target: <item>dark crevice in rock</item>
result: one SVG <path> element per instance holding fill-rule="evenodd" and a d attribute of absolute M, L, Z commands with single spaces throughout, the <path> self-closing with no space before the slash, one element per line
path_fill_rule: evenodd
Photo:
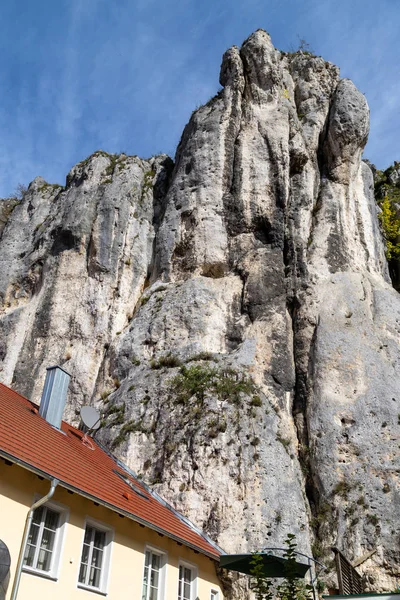
<path fill-rule="evenodd" d="M 80 240 L 74 235 L 72 231 L 60 228 L 58 228 L 51 233 L 54 240 L 51 250 L 51 255 L 56 256 L 65 251 L 73 249 L 77 250 L 79 248 L 79 244 Z"/>
<path fill-rule="evenodd" d="M 241 158 L 240 137 L 243 125 L 243 119 L 240 119 L 239 127 L 235 133 L 235 123 L 231 118 L 232 126 L 226 131 L 225 144 L 224 179 L 226 190 L 223 196 L 223 202 L 225 211 L 228 236 L 233 237 L 242 232 L 244 223 L 243 214 L 243 203 L 240 192 L 240 176 L 241 170 L 240 166 Z M 244 91 L 241 100 L 241 104 L 240 113 L 243 114 L 243 101 Z"/>
<path fill-rule="evenodd" d="M 292 408 L 292 413 L 299 443 L 299 448 L 298 459 L 304 476 L 305 484 L 305 492 L 312 515 L 315 515 L 319 501 L 319 491 L 315 484 L 312 471 L 310 452 L 310 441 L 308 427 L 307 406 L 310 384 L 308 380 L 308 373 L 304 373 L 299 365 L 298 352 L 305 352 L 303 347 L 304 341 L 299 338 L 299 329 L 298 312 L 301 307 L 297 299 L 288 308 L 292 318 L 293 334 L 293 348 L 295 367 L 296 380 L 294 388 L 294 392 Z M 308 365 L 312 362 L 309 354 Z M 313 346 L 313 342 L 311 342 L 311 349 Z"/>
<path fill-rule="evenodd" d="M 153 224 L 156 234 L 164 218 L 166 207 L 166 198 L 169 188 L 174 168 L 174 163 L 172 159 L 167 156 L 160 164 L 160 168 L 157 174 L 153 187 Z"/>
<path fill-rule="evenodd" d="M 319 138 L 317 152 L 317 163 L 321 181 L 327 177 L 326 164 L 325 148 L 327 140 L 328 135 L 328 131 L 330 119 L 333 107 L 333 98 L 336 92 L 337 86 L 330 99 L 329 109 L 325 120 L 324 125 L 319 135 Z"/>

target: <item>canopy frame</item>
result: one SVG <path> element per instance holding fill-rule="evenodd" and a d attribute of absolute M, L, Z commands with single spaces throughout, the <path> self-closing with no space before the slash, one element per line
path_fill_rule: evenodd
<path fill-rule="evenodd" d="M 299 567 L 299 571 L 304 570 L 304 575 L 299 575 L 299 578 L 305 577 L 309 571 L 310 583 L 312 587 L 313 599 L 317 600 L 317 596 L 315 586 L 319 573 L 327 568 L 321 562 L 308 555 L 297 551 L 293 551 L 297 556 L 305 558 L 307 562 L 295 562 Z M 225 559 L 231 557 L 233 561 L 236 556 L 240 561 L 240 557 L 244 560 L 250 560 L 254 554 L 258 554 L 270 557 L 283 565 L 289 560 L 283 556 L 279 556 L 273 553 L 278 552 L 286 553 L 287 548 L 273 547 L 265 547 L 259 551 L 251 554 L 237 555 L 222 555 L 220 558 L 220 563 Z M 235 570 L 249 574 L 248 571 L 240 571 L 240 569 L 235 569 L 234 566 L 224 565 L 220 564 L 221 567 L 230 570 Z M 284 575 L 277 575 L 276 578 L 284 577 Z M 270 577 L 275 578 L 272 574 Z"/>

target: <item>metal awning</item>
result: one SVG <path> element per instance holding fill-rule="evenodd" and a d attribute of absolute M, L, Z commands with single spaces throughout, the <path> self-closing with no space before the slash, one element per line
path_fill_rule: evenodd
<path fill-rule="evenodd" d="M 264 573 L 265 577 L 277 578 L 286 577 L 288 573 L 288 560 L 284 558 L 267 553 L 260 552 L 262 553 L 256 553 L 262 557 L 264 566 Z M 227 569 L 251 575 L 252 567 L 250 563 L 254 555 L 252 554 L 240 554 L 236 555 L 222 555 L 220 558 L 220 566 Z M 290 572 L 299 577 L 304 577 L 311 565 L 298 562 L 292 563 L 291 561 Z"/>

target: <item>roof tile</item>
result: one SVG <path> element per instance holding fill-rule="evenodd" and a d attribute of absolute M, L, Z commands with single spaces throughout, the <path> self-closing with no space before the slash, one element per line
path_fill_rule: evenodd
<path fill-rule="evenodd" d="M 0 452 L 34 470 L 40 471 L 59 480 L 61 485 L 74 488 L 77 492 L 90 497 L 108 505 L 117 512 L 122 512 L 133 519 L 176 539 L 217 560 L 222 552 L 198 531 L 182 520 L 172 508 L 162 503 L 153 493 L 128 471 L 123 472 L 120 464 L 91 438 L 85 438 L 82 432 L 63 421 L 60 430 L 53 427 L 38 414 L 37 406 L 13 390 L 0 383 Z"/>

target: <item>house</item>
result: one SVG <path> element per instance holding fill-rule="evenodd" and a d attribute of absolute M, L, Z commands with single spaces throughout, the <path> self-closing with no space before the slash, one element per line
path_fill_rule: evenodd
<path fill-rule="evenodd" d="M 66 600 L 92 600 L 97 596 L 117 600 L 223 600 L 223 595 L 216 572 L 221 549 L 138 479 L 130 470 L 82 431 L 61 420 L 66 395 L 65 380 L 58 389 L 54 379 L 66 377 L 61 367 L 52 367 L 48 372 L 41 408 L 6 386 L 0 383 L 0 539 L 8 550 L 11 560 L 6 600 L 27 600 L 32 598 Z M 7 581 L 0 581 L 0 597 L 2 586 L 7 586 Z M 21 573 L 18 587 L 19 565 Z"/>

